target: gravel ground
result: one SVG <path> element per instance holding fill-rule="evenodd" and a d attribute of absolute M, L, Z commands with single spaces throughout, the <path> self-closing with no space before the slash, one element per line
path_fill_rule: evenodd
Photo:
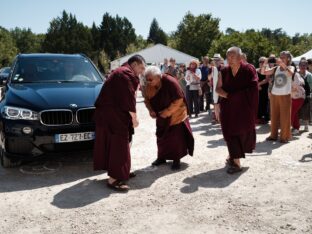
<path fill-rule="evenodd" d="M 140 125 L 136 131 L 132 148 L 132 169 L 137 172 L 137 177 L 129 181 L 131 189 L 126 195 L 110 191 L 105 185 L 107 174 L 92 171 L 92 153 L 88 152 L 50 157 L 12 169 L 0 169 L 0 233 L 151 233 L 308 233 L 312 233 L 312 167 L 311 134 L 303 133 L 288 144 L 264 142 L 269 132 L 269 126 L 257 126 L 257 147 L 254 153 L 249 155 L 242 162 L 244 169 L 242 173 L 233 175 L 226 174 L 224 166 L 225 159 L 228 154 L 219 125 L 212 125 L 210 116 L 205 113 L 200 114 L 199 118 L 191 120 L 195 141 L 195 157 L 184 157 L 181 171 L 170 171 L 170 163 L 159 167 L 150 167 L 150 163 L 156 158 L 157 151 L 155 134 L 155 122 L 148 115 L 141 97 L 138 97 L 138 110 Z"/>

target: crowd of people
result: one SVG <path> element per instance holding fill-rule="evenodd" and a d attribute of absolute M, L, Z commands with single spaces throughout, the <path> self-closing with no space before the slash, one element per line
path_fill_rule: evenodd
<path fill-rule="evenodd" d="M 271 131 L 266 141 L 278 141 L 285 143 L 292 139 L 292 135 L 299 134 L 300 118 L 304 124 L 304 131 L 308 131 L 308 126 L 310 122 L 310 93 L 312 89 L 312 61 L 302 58 L 299 63 L 299 69 L 292 62 L 292 54 L 288 51 L 283 51 L 277 59 L 273 53 L 268 58 L 260 56 L 258 68 L 248 62 L 247 56 L 237 47 L 232 47 L 227 50 L 225 67 L 225 61 L 219 54 L 215 54 L 213 58 L 203 57 L 201 63 L 197 60 L 191 60 L 187 65 L 183 63 L 177 65 L 174 58 L 164 59 L 164 63 L 160 66 L 146 66 L 144 58 L 139 55 L 132 56 L 126 64 L 114 71 L 106 81 L 95 104 L 96 136 L 94 151 L 94 170 L 107 170 L 109 178 L 107 184 L 110 188 L 120 191 L 128 191 L 129 187 L 125 182 L 136 174 L 130 172 L 131 165 L 130 146 L 134 130 L 139 124 L 136 114 L 136 93 L 140 83 L 144 102 L 151 117 L 156 120 L 156 132 L 158 152 L 156 160 L 151 165 L 156 166 L 164 164 L 169 160 L 173 161 L 171 168 L 175 170 L 180 169 L 180 159 L 187 155 L 193 155 L 194 147 L 194 139 L 188 118 L 197 118 L 201 111 L 211 114 L 213 109 L 213 123 L 221 123 L 221 128 L 228 150 L 228 156 L 225 162 L 229 174 L 237 173 L 242 170 L 240 159 L 245 157 L 245 153 L 252 153 L 256 145 L 256 124 L 266 124 L 270 123 Z"/>

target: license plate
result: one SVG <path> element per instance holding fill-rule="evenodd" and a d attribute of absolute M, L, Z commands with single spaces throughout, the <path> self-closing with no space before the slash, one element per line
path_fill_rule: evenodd
<path fill-rule="evenodd" d="M 55 137 L 55 142 L 58 143 L 75 142 L 83 141 L 87 141 L 95 139 L 95 133 L 93 132 L 82 132 L 80 133 L 76 133 L 60 134 L 56 134 Z"/>

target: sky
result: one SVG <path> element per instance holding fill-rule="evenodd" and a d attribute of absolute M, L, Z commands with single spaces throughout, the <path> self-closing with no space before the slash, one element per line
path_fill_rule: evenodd
<path fill-rule="evenodd" d="M 94 21 L 96 25 L 100 25 L 104 13 L 107 12 L 114 16 L 117 14 L 122 17 L 126 17 L 132 24 L 137 34 L 147 38 L 152 20 L 156 18 L 161 28 L 167 33 L 175 31 L 178 25 L 182 20 L 185 14 L 189 11 L 194 15 L 205 14 L 210 14 L 215 18 L 220 18 L 220 30 L 224 31 L 229 27 L 239 31 L 244 31 L 247 29 L 261 30 L 263 28 L 268 28 L 273 29 L 282 28 L 288 35 L 293 36 L 297 33 L 312 33 L 311 21 L 312 7 L 312 0 L 291 1 L 287 0 L 184 0 L 89 0 L 1 0 L 0 25 L 8 30 L 16 27 L 25 28 L 29 28 L 35 33 L 46 33 L 51 19 L 61 16 L 61 12 L 64 10 L 75 15 L 77 20 L 90 27 Z"/>

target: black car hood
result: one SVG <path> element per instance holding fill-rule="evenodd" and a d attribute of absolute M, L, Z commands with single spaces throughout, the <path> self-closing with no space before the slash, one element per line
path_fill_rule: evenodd
<path fill-rule="evenodd" d="M 25 108 L 30 109 L 35 111 L 39 111 L 47 109 L 66 109 L 70 108 L 70 104 L 76 104 L 78 108 L 87 107 L 91 107 L 93 106 L 103 84 L 104 83 L 82 83 L 35 83 L 13 84 L 9 84 L 7 90 L 5 94 L 5 105 Z"/>

